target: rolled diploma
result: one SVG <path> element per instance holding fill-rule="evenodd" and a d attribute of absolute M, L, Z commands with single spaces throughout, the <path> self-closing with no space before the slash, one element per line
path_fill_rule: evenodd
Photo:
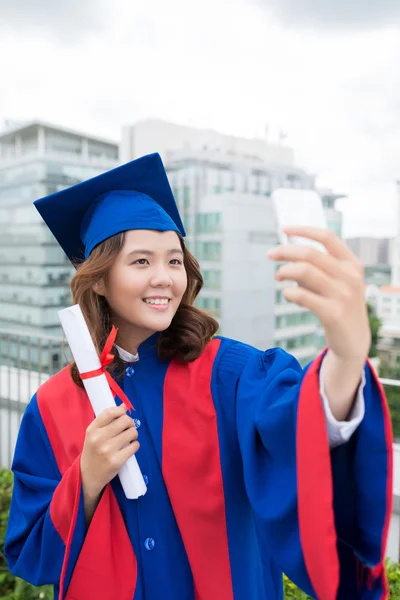
<path fill-rule="evenodd" d="M 101 363 L 82 312 L 79 305 L 74 305 L 58 312 L 59 318 L 78 369 L 80 374 L 96 370 L 101 367 Z M 105 375 L 101 374 L 92 378 L 82 380 L 96 417 L 105 409 L 116 405 L 110 388 Z M 133 454 L 121 468 L 118 474 L 127 499 L 136 499 L 146 493 L 147 488 L 135 456 Z"/>

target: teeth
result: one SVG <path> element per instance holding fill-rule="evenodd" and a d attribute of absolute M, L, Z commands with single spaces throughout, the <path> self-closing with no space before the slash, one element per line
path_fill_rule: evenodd
<path fill-rule="evenodd" d="M 145 299 L 144 301 L 149 304 L 164 305 L 168 304 L 169 300 L 167 299 Z"/>

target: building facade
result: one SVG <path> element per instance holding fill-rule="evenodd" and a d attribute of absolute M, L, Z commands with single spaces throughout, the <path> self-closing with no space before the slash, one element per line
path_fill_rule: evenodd
<path fill-rule="evenodd" d="M 379 287 L 379 293 L 377 303 L 377 308 L 376 313 L 378 317 L 384 325 L 392 327 L 400 327 L 400 286 L 388 285 Z"/>
<path fill-rule="evenodd" d="M 265 250 L 277 242 L 272 207 L 268 201 L 269 183 L 267 175 L 261 172 L 257 163 L 257 181 L 248 179 L 251 174 L 251 168 L 244 172 L 242 160 L 219 153 L 212 155 L 207 150 L 170 152 L 169 161 L 166 165 L 170 182 L 184 222 L 187 234 L 186 244 L 199 261 L 204 279 L 204 287 L 196 302 L 197 306 L 212 314 L 220 323 L 220 333 L 252 344 L 257 347 L 264 348 L 273 343 L 273 324 L 274 288 L 273 265 L 265 259 Z"/>
<path fill-rule="evenodd" d="M 336 202 L 340 199 L 347 197 L 342 194 L 337 194 L 333 193 L 330 189 L 318 189 L 317 191 L 320 195 L 325 214 L 326 219 L 328 228 L 338 235 L 340 237 L 342 237 L 343 227 L 343 216 L 341 211 L 336 208 Z"/>
<path fill-rule="evenodd" d="M 283 284 L 276 284 L 274 276 L 276 265 L 265 258 L 265 252 L 278 242 L 277 226 L 270 196 L 276 188 L 314 189 L 314 176 L 295 166 L 292 149 L 276 145 L 270 145 L 263 140 L 249 140 L 157 121 L 147 121 L 122 129 L 121 158 L 124 162 L 156 150 L 162 155 L 168 174 L 187 232 L 187 245 L 200 262 L 205 284 L 196 304 L 217 318 L 220 324 L 220 333 L 246 342 L 263 349 L 276 345 L 291 351 L 303 365 L 313 359 L 318 350 L 316 339 L 318 326 L 314 317 L 307 311 L 285 301 L 282 294 Z"/>
<path fill-rule="evenodd" d="M 52 338 L 62 334 L 57 312 L 70 303 L 69 282 L 73 273 L 73 268 L 32 204 L 35 199 L 68 187 L 118 165 L 118 144 L 50 125 L 42 122 L 34 122 L 0 134 L 0 328 L 3 338 L 0 359 L 4 365 L 5 355 L 11 361 L 16 360 L 16 351 L 8 352 L 5 346 L 13 344 L 11 334 L 21 332 Z M 54 363 L 58 366 L 60 359 L 54 351 Z"/>
<path fill-rule="evenodd" d="M 286 167 L 294 165 L 294 153 L 292 148 L 279 144 L 271 144 L 265 140 L 256 138 L 252 139 L 228 135 L 212 130 L 195 128 L 167 122 L 155 119 L 148 119 L 132 125 L 124 126 L 122 130 L 120 153 L 122 163 L 143 155 L 157 151 L 162 157 L 164 162 L 168 162 L 171 153 L 183 151 L 188 152 L 197 150 L 231 156 L 256 158 L 269 165 L 276 167 L 281 166 Z M 296 182 L 296 173 L 292 172 L 290 176 Z"/>
<path fill-rule="evenodd" d="M 400 328 L 398 327 L 383 326 L 379 331 L 377 347 L 380 365 L 384 367 L 390 367 L 394 369 L 400 367 Z"/>
<path fill-rule="evenodd" d="M 355 255 L 367 266 L 374 267 L 387 267 L 390 263 L 390 256 L 391 240 L 388 238 L 360 237 L 346 239 L 346 242 Z"/>

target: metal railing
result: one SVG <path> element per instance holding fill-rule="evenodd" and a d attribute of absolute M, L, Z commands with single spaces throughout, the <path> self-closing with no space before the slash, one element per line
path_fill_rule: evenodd
<path fill-rule="evenodd" d="M 62 337 L 31 333 L 26 333 L 19 331 L 0 328 L 0 466 L 10 467 L 18 431 L 22 416 L 29 401 L 43 382 L 71 361 L 71 356 L 66 342 Z"/>
<path fill-rule="evenodd" d="M 41 384 L 71 361 L 72 357 L 66 340 L 60 336 L 53 336 L 0 328 L 0 466 L 10 466 L 19 425 L 26 406 Z M 399 476 L 395 488 L 395 494 L 400 496 L 400 444 L 394 444 L 397 451 Z M 400 380 L 380 378 L 381 383 L 385 386 L 400 387 Z"/>

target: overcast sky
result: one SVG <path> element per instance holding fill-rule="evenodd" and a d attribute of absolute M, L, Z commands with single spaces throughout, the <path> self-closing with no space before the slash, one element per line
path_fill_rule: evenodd
<path fill-rule="evenodd" d="M 320 183 L 351 194 L 341 205 L 345 211 L 345 233 L 387 235 L 395 233 L 395 180 L 400 178 L 400 4 L 397 0 L 334 0 L 229 0 L 204 0 L 200 3 L 183 0 L 148 0 L 140 3 L 129 0 L 12 0 L 0 0 L 0 120 L 40 118 L 118 140 L 121 126 L 148 117 L 156 117 L 194 126 L 209 127 L 228 133 L 250 136 L 263 135 L 267 125 L 273 140 L 281 129 L 288 135 L 287 142 L 294 147 L 298 165 L 318 174 Z"/>

